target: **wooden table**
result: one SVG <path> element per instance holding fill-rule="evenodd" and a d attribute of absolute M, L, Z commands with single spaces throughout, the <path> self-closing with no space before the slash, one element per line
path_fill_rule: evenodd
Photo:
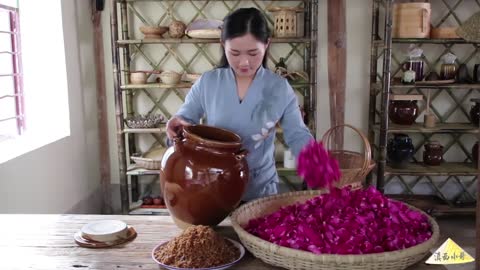
<path fill-rule="evenodd" d="M 130 269 L 138 269 L 145 270 L 158 268 L 151 257 L 151 251 L 158 244 L 174 237 L 182 232 L 172 223 L 170 216 L 136 216 L 128 215 L 116 216 L 94 215 L 0 215 L 0 228 L 3 233 L 0 242 L 0 269 L 49 269 L 73 269 L 77 270 L 88 269 Z M 134 227 L 138 234 L 137 238 L 131 242 L 120 246 L 103 249 L 90 249 L 77 246 L 73 239 L 73 235 L 85 224 L 91 221 L 103 219 L 119 219 Z M 278 269 L 262 262 L 247 254 L 241 262 L 230 269 L 242 269 L 247 270 Z M 224 222 L 216 230 L 222 234 L 230 238 L 238 239 L 229 222 Z M 439 266 L 429 266 L 422 263 L 408 269 L 434 270 L 439 269 L 456 269 Z"/>

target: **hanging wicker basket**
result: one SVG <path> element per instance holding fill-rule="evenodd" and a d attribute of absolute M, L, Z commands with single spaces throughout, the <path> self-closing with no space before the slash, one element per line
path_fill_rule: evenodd
<path fill-rule="evenodd" d="M 339 125 L 331 128 L 323 135 L 322 140 L 324 145 L 337 160 L 338 160 L 341 172 L 341 177 L 335 185 L 339 187 L 350 185 L 353 189 L 357 189 L 363 187 L 363 183 L 368 173 L 375 167 L 375 163 L 371 157 L 371 146 L 366 136 L 358 129 L 350 125 L 344 124 L 346 125 Z M 359 135 L 364 145 L 364 151 L 363 153 L 340 149 L 337 149 L 334 145 L 335 137 L 339 130 L 345 129 L 344 128 L 352 129 L 355 133 Z"/>

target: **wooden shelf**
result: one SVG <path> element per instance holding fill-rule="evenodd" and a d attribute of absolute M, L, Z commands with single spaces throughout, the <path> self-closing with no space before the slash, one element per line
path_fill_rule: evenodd
<path fill-rule="evenodd" d="M 163 39 L 147 39 L 125 40 L 118 40 L 116 44 L 123 45 L 128 45 L 151 44 L 181 44 L 179 43 L 188 44 L 211 43 L 221 44 L 219 39 L 209 39 L 187 38 L 176 39 L 168 38 Z M 310 38 L 300 37 L 295 37 L 291 38 L 272 38 L 271 41 L 273 43 L 308 43 L 312 41 Z"/>
<path fill-rule="evenodd" d="M 142 168 L 138 168 L 133 164 L 127 168 L 127 175 L 138 175 L 136 176 L 143 175 L 159 175 L 161 171 L 157 170 L 149 170 Z M 297 174 L 296 169 L 293 169 L 283 168 L 283 164 L 279 163 L 278 165 L 277 163 L 277 171 L 280 176 L 296 176 Z"/>
<path fill-rule="evenodd" d="M 480 84 L 458 84 L 454 83 L 454 84 L 433 85 L 415 84 L 393 84 L 391 85 L 391 89 L 410 89 L 414 88 L 435 89 L 480 89 Z"/>
<path fill-rule="evenodd" d="M 135 164 L 132 164 L 128 166 L 127 171 L 127 175 L 133 176 L 150 175 L 158 175 L 160 174 L 160 170 L 150 170 L 142 168 L 137 167 Z"/>
<path fill-rule="evenodd" d="M 427 128 L 423 126 L 423 123 L 415 123 L 411 126 L 401 125 L 390 123 L 387 132 L 390 133 L 469 133 L 474 134 L 479 133 L 480 129 L 470 123 L 437 123 L 435 127 L 431 128 Z M 377 124 L 374 127 L 375 130 L 379 131 L 381 126 Z"/>
<path fill-rule="evenodd" d="M 422 210 L 428 214 L 435 217 L 446 216 L 470 216 L 475 214 L 475 202 L 457 204 L 453 205 L 449 205 L 443 200 L 437 196 L 433 195 L 424 195 L 402 194 L 385 194 L 389 198 L 401 201 L 418 208 Z"/>
<path fill-rule="evenodd" d="M 277 170 L 277 172 L 279 176 L 297 176 L 297 172 L 296 168 L 292 169 L 283 167 L 283 163 L 278 163 L 276 164 Z"/>
<path fill-rule="evenodd" d="M 421 163 L 410 163 L 405 169 L 401 169 L 393 168 L 387 164 L 385 171 L 385 175 L 396 175 L 429 176 L 468 176 L 477 175 L 479 172 L 476 167 L 472 163 L 456 162 L 446 162 L 438 166 L 428 166 Z"/>
<path fill-rule="evenodd" d="M 418 38 L 393 38 L 392 41 L 393 43 L 397 43 L 401 44 L 405 43 L 409 44 L 412 43 L 416 43 L 423 44 L 421 43 L 428 44 L 478 44 L 478 42 L 470 42 L 460 38 L 450 39 L 438 39 Z"/>
<path fill-rule="evenodd" d="M 175 85 L 169 85 L 158 83 L 136 84 L 132 84 L 122 85 L 119 87 L 123 90 L 130 90 L 151 89 L 190 89 L 192 85 L 194 84 L 190 83 L 183 82 Z M 307 87 L 311 85 L 310 83 L 290 83 L 293 89 L 294 88 L 303 88 Z"/>
<path fill-rule="evenodd" d="M 169 216 L 170 214 L 167 208 L 136 208 L 134 209 L 130 209 L 129 215 L 158 215 Z"/>
<path fill-rule="evenodd" d="M 181 89 L 190 89 L 193 83 L 189 83 L 184 82 L 174 85 L 170 85 L 158 83 L 137 84 L 132 84 L 122 85 L 119 87 L 123 90 L 129 90 L 150 89 L 174 89 L 172 88 Z"/>
<path fill-rule="evenodd" d="M 166 131 L 165 127 L 163 126 L 159 128 L 148 128 L 140 129 L 126 128 L 122 131 L 125 133 L 161 133 Z M 161 124 L 164 125 L 166 124 Z"/>
<path fill-rule="evenodd" d="M 309 2 L 312 0 L 267 0 L 270 2 L 286 2 L 284 1 L 293 2 Z M 161 1 L 163 0 L 126 0 L 126 2 L 150 2 Z M 212 1 L 227 1 L 244 2 L 251 2 L 251 0 L 209 0 Z M 192 1 L 190 0 L 175 0 L 178 1 Z"/>

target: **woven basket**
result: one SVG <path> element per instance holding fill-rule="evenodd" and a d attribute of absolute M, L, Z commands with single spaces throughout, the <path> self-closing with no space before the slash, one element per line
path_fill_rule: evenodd
<path fill-rule="evenodd" d="M 231 216 L 231 222 L 234 229 L 245 247 L 256 257 L 269 264 L 282 267 L 289 269 L 302 270 L 316 269 L 323 270 L 397 270 L 404 269 L 416 263 L 426 256 L 436 243 L 439 237 L 439 227 L 435 220 L 427 215 L 433 231 L 432 237 L 424 243 L 403 250 L 363 255 L 319 255 L 309 252 L 284 247 L 268 242 L 249 233 L 243 229 L 249 220 L 267 215 L 277 210 L 281 207 L 293 204 L 298 202 L 302 203 L 311 198 L 319 195 L 323 193 L 322 191 L 302 191 L 281 194 L 262 198 L 243 205 L 233 212 Z M 413 209 L 425 213 L 411 206 L 408 206 Z"/>
<path fill-rule="evenodd" d="M 338 161 L 342 175 L 338 182 L 335 183 L 335 186 L 340 187 L 351 185 L 353 189 L 362 187 L 364 179 L 370 171 L 375 167 L 375 163 L 371 158 L 371 146 L 366 136 L 358 129 L 350 125 L 340 125 L 331 128 L 324 134 L 322 140 L 325 146 Z M 352 129 L 360 136 L 365 146 L 364 153 L 355 152 L 346 150 L 336 149 L 331 150 L 337 130 L 346 127 Z"/>
<path fill-rule="evenodd" d="M 150 150 L 142 155 L 138 156 L 130 156 L 131 160 L 135 162 L 136 166 L 139 167 L 150 170 L 159 170 L 161 166 L 162 159 L 166 149 L 162 147 L 157 147 Z"/>
<path fill-rule="evenodd" d="M 303 8 L 291 7 L 268 7 L 268 11 L 272 12 L 274 16 L 274 36 L 282 38 L 285 37 L 296 37 L 298 33 L 297 32 L 297 13 L 303 11 Z"/>

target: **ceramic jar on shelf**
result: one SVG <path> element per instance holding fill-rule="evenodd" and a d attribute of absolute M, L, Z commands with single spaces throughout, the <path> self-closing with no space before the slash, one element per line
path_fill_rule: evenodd
<path fill-rule="evenodd" d="M 412 125 L 415 121 L 418 115 L 419 109 L 416 101 L 423 99 L 421 95 L 392 95 L 389 105 L 388 111 L 389 117 L 392 122 L 396 124 L 403 125 Z"/>
<path fill-rule="evenodd" d="M 407 166 L 413 156 L 414 152 L 414 147 L 413 143 L 411 139 L 408 135 L 399 133 L 394 135 L 394 137 L 389 139 L 387 146 L 387 154 L 388 160 L 391 166 L 395 168 L 403 169 Z"/>
<path fill-rule="evenodd" d="M 426 165 L 433 166 L 437 166 L 441 164 L 443 160 L 443 147 L 440 143 L 436 141 L 431 142 L 424 145 L 425 150 L 423 154 L 423 161 Z"/>
<path fill-rule="evenodd" d="M 440 76 L 442 80 L 451 80 L 456 78 L 457 72 L 457 66 L 455 63 L 456 57 L 453 53 L 448 53 L 442 56 L 443 63 L 441 66 Z"/>
<path fill-rule="evenodd" d="M 477 126 L 479 126 L 480 114 L 480 98 L 472 98 L 471 101 L 475 103 L 474 104 L 471 108 L 469 113 L 470 115 L 470 117 L 471 123 Z"/>
<path fill-rule="evenodd" d="M 478 160 L 478 150 L 479 144 L 477 141 L 473 146 L 471 152 L 473 160 L 474 165 L 476 165 Z"/>

